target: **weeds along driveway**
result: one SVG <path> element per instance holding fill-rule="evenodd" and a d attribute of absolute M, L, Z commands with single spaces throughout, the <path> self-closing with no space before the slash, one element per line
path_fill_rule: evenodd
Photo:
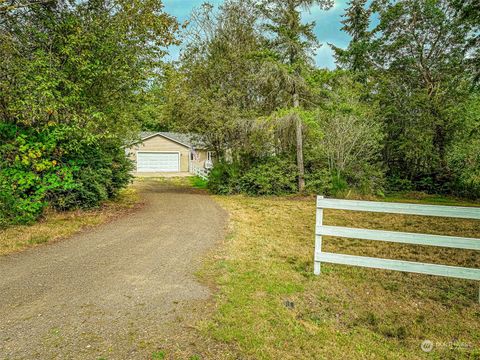
<path fill-rule="evenodd" d="M 227 215 L 210 197 L 186 187 L 177 187 L 146 179 L 137 185 L 146 204 L 142 209 L 102 226 L 60 242 L 0 258 L 0 359 L 8 358 L 115 359 L 127 359 L 145 358 L 168 337 L 178 330 L 178 318 L 188 318 L 188 309 L 198 301 L 209 297 L 209 290 L 195 281 L 193 274 L 203 256 L 224 234 Z"/>

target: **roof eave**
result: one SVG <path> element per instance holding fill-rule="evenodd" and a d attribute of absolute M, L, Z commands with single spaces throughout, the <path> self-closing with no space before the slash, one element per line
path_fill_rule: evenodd
<path fill-rule="evenodd" d="M 192 148 L 192 146 L 188 144 L 186 144 L 171 137 L 165 135 L 160 132 L 157 132 L 141 139 L 139 142 L 135 143 L 136 144 L 137 144 L 156 136 L 160 136 L 174 142 L 186 147 L 190 149 Z"/>

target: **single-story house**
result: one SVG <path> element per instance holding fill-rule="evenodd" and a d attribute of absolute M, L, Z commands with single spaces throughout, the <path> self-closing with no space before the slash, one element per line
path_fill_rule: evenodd
<path fill-rule="evenodd" d="M 194 135 L 170 132 L 141 132 L 139 141 L 127 147 L 126 150 L 127 155 L 134 161 L 136 173 L 171 172 L 194 172 L 194 168 L 207 169 L 211 169 L 213 162 L 213 152 L 208 150 L 203 142 L 199 137 Z"/>

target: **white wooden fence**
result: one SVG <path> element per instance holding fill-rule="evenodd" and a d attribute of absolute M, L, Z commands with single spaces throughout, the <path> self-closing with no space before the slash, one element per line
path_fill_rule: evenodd
<path fill-rule="evenodd" d="M 191 170 L 193 173 L 194 174 L 205 180 L 208 180 L 209 170 L 202 168 L 199 167 L 193 164 L 191 166 Z"/>
<path fill-rule="evenodd" d="M 407 261 L 386 259 L 322 252 L 322 236 L 331 236 L 378 241 L 437 246 L 461 249 L 480 250 L 480 239 L 449 236 L 433 235 L 353 228 L 323 225 L 323 209 L 334 209 L 373 212 L 460 218 L 480 220 L 480 208 L 476 207 L 443 206 L 363 201 L 328 199 L 318 196 L 317 201 L 315 249 L 314 260 L 314 274 L 319 275 L 321 271 L 321 262 L 382 269 L 442 276 L 475 280 L 480 280 L 480 269 L 422 263 Z"/>

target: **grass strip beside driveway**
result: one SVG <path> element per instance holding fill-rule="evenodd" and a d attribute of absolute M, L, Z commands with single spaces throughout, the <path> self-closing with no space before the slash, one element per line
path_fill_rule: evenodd
<path fill-rule="evenodd" d="M 117 198 L 106 202 L 97 209 L 87 210 L 80 210 L 64 212 L 47 211 L 41 220 L 31 225 L 23 225 L 11 226 L 0 231 L 0 255 L 4 255 L 20 251 L 37 246 L 68 237 L 86 228 L 104 223 L 116 217 L 133 208 L 139 204 L 139 197 L 135 188 L 131 187 L 121 191 Z"/>

